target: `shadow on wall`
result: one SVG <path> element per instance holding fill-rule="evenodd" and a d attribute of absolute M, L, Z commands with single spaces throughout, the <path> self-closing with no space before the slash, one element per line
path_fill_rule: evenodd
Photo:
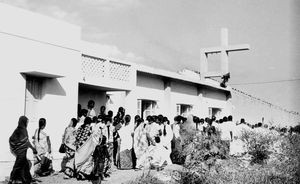
<path fill-rule="evenodd" d="M 43 97 L 48 94 L 53 95 L 62 96 L 66 96 L 66 92 L 58 80 L 59 79 L 53 78 L 51 79 L 46 79 L 44 82 L 43 86 L 43 90 L 42 97 Z"/>
<path fill-rule="evenodd" d="M 41 100 L 45 95 L 49 94 L 51 95 L 66 96 L 66 92 L 62 86 L 61 85 L 57 78 L 49 78 L 37 76 L 26 75 L 22 75 L 26 81 L 26 91 L 28 91 L 32 96 L 35 99 Z"/>

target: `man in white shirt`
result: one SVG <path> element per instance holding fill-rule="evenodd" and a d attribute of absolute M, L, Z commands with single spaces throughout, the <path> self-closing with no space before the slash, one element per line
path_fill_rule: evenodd
<path fill-rule="evenodd" d="M 220 129 L 220 137 L 223 143 L 224 145 L 225 143 L 226 149 L 226 153 L 225 153 L 226 155 L 229 154 L 230 148 L 230 141 L 232 140 L 231 135 L 232 137 L 232 133 L 230 125 L 229 126 L 227 119 L 228 121 L 227 117 L 224 117 L 220 123 L 219 127 Z"/>
<path fill-rule="evenodd" d="M 96 113 L 94 109 L 95 103 L 93 100 L 89 100 L 88 103 L 87 108 L 88 106 L 88 112 L 87 116 L 91 118 L 95 117 L 96 115 Z"/>

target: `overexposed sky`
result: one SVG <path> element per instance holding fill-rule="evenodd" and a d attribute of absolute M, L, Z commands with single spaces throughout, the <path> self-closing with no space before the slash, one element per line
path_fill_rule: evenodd
<path fill-rule="evenodd" d="M 230 83 L 235 84 L 295 79 L 300 79 L 300 59 L 300 5 L 300 1 L 295 0 L 161 0 L 50 0 L 0 0 L 2 2 L 43 14 L 81 26 L 83 35 L 83 40 L 98 43 L 112 57 L 123 59 L 129 61 L 175 71 L 185 68 L 199 70 L 200 58 L 199 51 L 201 47 L 220 46 L 220 30 L 223 26 L 229 29 L 229 44 L 239 44 L 246 43 L 250 44 L 251 49 L 247 51 L 231 53 L 229 59 L 229 69 L 231 73 Z M 280 106 L 300 112 L 300 80 L 276 83 L 237 85 L 231 86 L 242 90 Z M 216 55 L 208 59 L 212 65 L 211 69 L 218 69 L 216 65 L 220 58 Z"/>

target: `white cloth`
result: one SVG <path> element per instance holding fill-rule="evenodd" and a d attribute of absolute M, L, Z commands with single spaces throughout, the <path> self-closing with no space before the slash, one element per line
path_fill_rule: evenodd
<path fill-rule="evenodd" d="M 121 141 L 120 146 L 120 152 L 121 152 L 127 149 L 130 150 L 132 147 L 132 143 L 133 145 L 132 140 L 133 142 L 131 134 L 133 132 L 133 128 L 130 124 L 126 126 L 124 126 L 118 131 L 120 136 Z"/>
<path fill-rule="evenodd" d="M 173 131 L 175 138 L 180 138 L 180 128 L 179 124 L 173 124 Z"/>
<path fill-rule="evenodd" d="M 92 118 L 97 115 L 96 114 L 96 113 L 94 109 L 93 108 L 88 110 L 88 115 L 87 116 L 91 118 Z"/>
<path fill-rule="evenodd" d="M 220 133 L 221 131 L 220 136 L 221 140 L 231 140 L 230 132 L 231 130 L 230 124 L 227 124 L 227 122 L 224 122 L 219 125 L 220 129 Z"/>
<path fill-rule="evenodd" d="M 107 143 L 112 143 L 113 141 L 113 133 L 114 127 L 111 123 L 110 125 L 107 125 L 103 126 L 103 135 L 106 136 L 107 140 Z"/>
<path fill-rule="evenodd" d="M 146 130 L 150 137 L 154 142 L 154 137 L 158 135 L 159 133 L 160 126 L 156 123 L 154 122 L 150 124 L 148 123 L 146 127 Z"/>
<path fill-rule="evenodd" d="M 149 149 L 150 156 L 149 154 L 150 159 L 150 163 L 151 165 L 161 167 L 166 160 L 168 164 L 172 164 L 169 154 L 168 150 L 160 143 L 156 143 L 156 146 L 150 146 Z"/>

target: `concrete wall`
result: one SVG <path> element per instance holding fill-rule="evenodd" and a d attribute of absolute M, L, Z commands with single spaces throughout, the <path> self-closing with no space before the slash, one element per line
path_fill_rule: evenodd
<path fill-rule="evenodd" d="M 176 116 L 176 105 L 178 104 L 182 104 L 191 105 L 193 108 L 191 114 L 193 114 L 199 116 L 200 112 L 199 113 L 199 109 L 197 109 L 197 104 L 198 104 L 202 103 L 199 101 L 197 87 L 192 84 L 187 84 L 183 82 L 177 81 L 172 81 L 171 84 L 171 107 L 168 107 L 172 109 L 172 117 Z"/>
<path fill-rule="evenodd" d="M 184 104 L 193 106 L 191 114 L 201 117 L 208 117 L 208 108 L 213 107 L 222 108 L 222 115 L 231 115 L 231 104 L 228 104 L 226 94 L 222 91 L 209 89 L 203 86 L 197 86 L 191 83 L 186 83 L 181 81 L 161 78 L 157 76 L 143 73 L 138 73 L 137 78 L 137 85 L 135 89 L 128 93 L 127 98 L 131 99 L 131 103 L 128 103 L 130 108 L 133 109 L 134 114 L 136 114 L 137 103 L 132 103 L 138 99 L 145 99 L 157 101 L 159 109 L 158 108 L 157 114 L 161 113 L 167 116 L 171 121 L 176 115 L 176 104 Z"/>
<path fill-rule="evenodd" d="M 292 126 L 297 125 L 300 121 L 300 116 L 298 115 L 294 115 L 284 111 L 278 108 L 262 102 L 263 101 L 256 100 L 253 98 L 245 94 L 233 90 L 232 93 L 232 97 L 231 102 L 233 105 L 233 114 L 236 118 L 238 121 L 240 118 L 244 118 L 247 122 L 254 124 L 258 122 L 262 122 L 262 118 L 264 118 L 264 122 L 266 123 L 273 124 L 279 126 Z"/>
<path fill-rule="evenodd" d="M 53 154 L 55 158 L 63 157 L 58 152 L 62 134 L 71 117 L 76 117 L 78 86 L 78 78 L 80 59 L 79 44 L 81 28 L 40 15 L 0 3 L 0 61 L 1 65 L 0 72 L 0 82 L 2 86 L 0 93 L 0 109 L 2 116 L 2 127 L 0 131 L 1 138 L 0 143 L 1 150 L 0 155 L 0 180 L 9 175 L 11 168 L 5 168 L 3 164 L 8 161 L 13 161 L 15 159 L 9 151 L 8 138 L 17 126 L 18 118 L 24 114 L 25 96 L 25 88 L 26 80 L 20 73 L 30 73 L 34 71 L 40 72 L 44 74 L 51 74 L 52 78 L 46 79 L 43 84 L 42 97 L 39 103 L 38 117 L 43 117 L 47 119 L 47 125 L 45 130 L 49 135 L 52 142 Z M 28 128 L 30 139 L 38 125 L 37 122 L 30 122 Z M 28 158 L 32 159 L 32 153 L 29 149 Z M 58 78 L 54 76 L 62 76 L 64 77 Z"/>

